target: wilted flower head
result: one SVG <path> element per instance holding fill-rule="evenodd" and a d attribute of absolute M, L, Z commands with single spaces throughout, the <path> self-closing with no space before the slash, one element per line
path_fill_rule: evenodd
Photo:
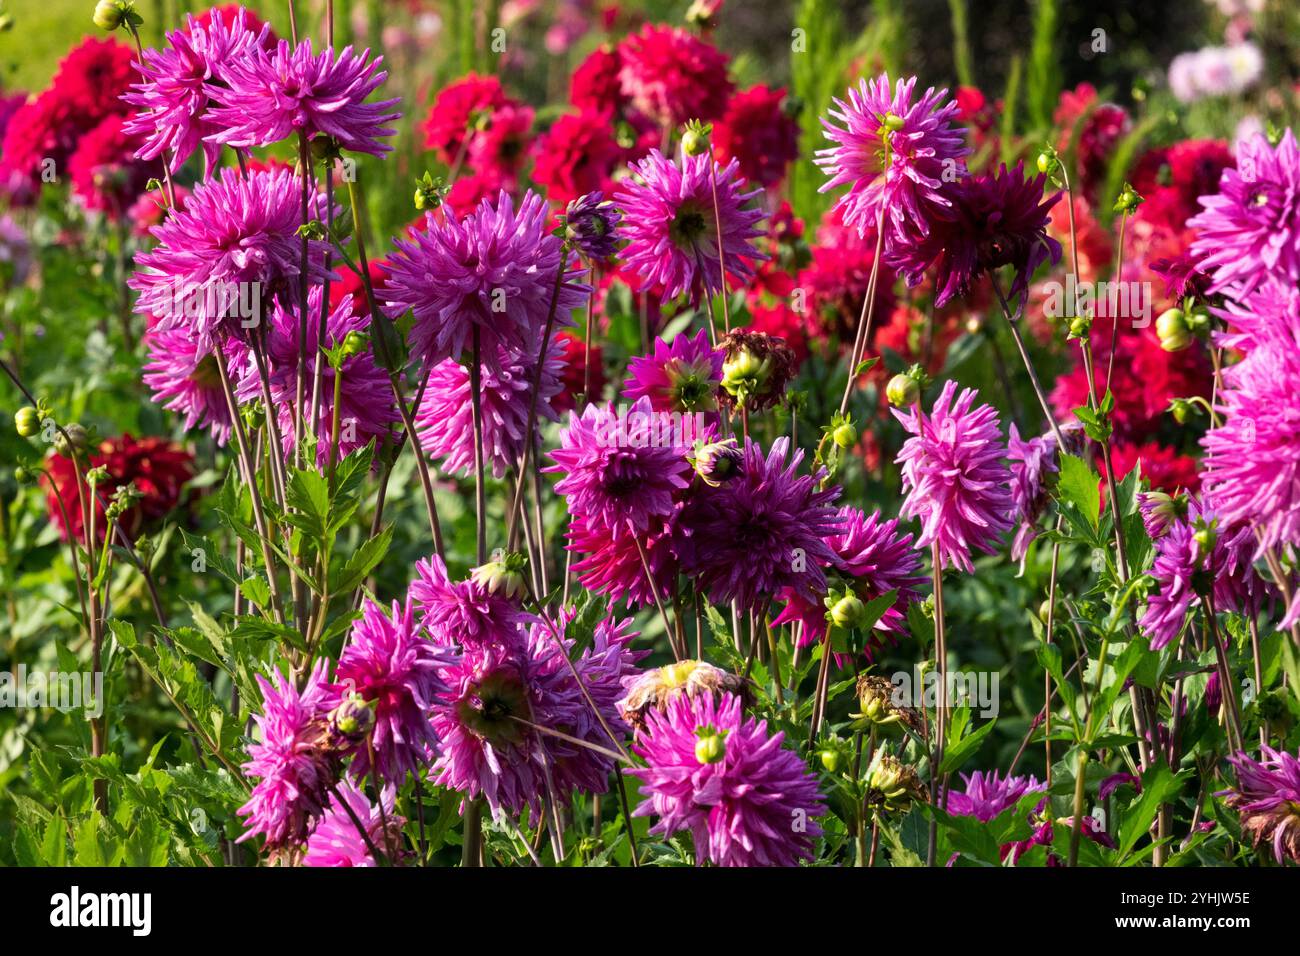
<path fill-rule="evenodd" d="M 1256 760 L 1242 752 L 1227 758 L 1237 772 L 1237 787 L 1227 792 L 1227 805 L 1238 812 L 1243 833 L 1249 836 L 1254 846 L 1271 844 L 1277 862 L 1283 865 L 1286 859 L 1300 864 L 1300 757 L 1265 745 L 1261 749 L 1261 760 Z"/>
<path fill-rule="evenodd" d="M 631 167 L 635 175 L 623 181 L 614 200 L 623 208 L 622 236 L 628 240 L 621 254 L 629 267 L 649 286 L 662 286 L 664 298 L 673 298 L 689 291 L 693 299 L 718 292 L 724 287 L 719 260 L 719 246 L 727 273 L 742 282 L 753 276 L 752 263 L 765 258 L 751 242 L 763 233 L 757 226 L 764 216 L 760 208 L 746 205 L 762 190 L 745 191 L 735 160 L 722 168 L 707 153 L 692 156 L 680 151 L 676 163 L 655 149 L 648 156 Z"/>
<path fill-rule="evenodd" d="M 391 615 L 368 598 L 361 607 L 362 617 L 354 623 L 336 668 L 335 679 L 366 700 L 375 702 L 374 726 L 367 746 L 359 748 L 350 770 L 358 780 L 370 772 L 372 752 L 375 772 L 386 782 L 399 786 L 408 773 L 416 773 L 437 755 L 438 743 L 428 718 L 437 695 L 447 689 L 437 676 L 437 668 L 447 665 L 453 656 L 432 643 L 415 620 L 413 603 L 392 604 Z"/>
<path fill-rule="evenodd" d="M 649 711 L 646 731 L 633 746 L 648 766 L 629 771 L 641 779 L 645 799 L 633 815 L 658 817 L 650 832 L 665 836 L 688 829 L 693 836 L 698 861 L 723 866 L 792 866 L 812 856 L 813 841 L 822 833 L 814 819 L 826 810 L 816 780 L 796 753 L 782 747 L 783 733 L 768 734 L 766 722 L 743 717 L 740 698 L 725 693 L 716 702 L 713 694 L 681 695 L 668 703 L 664 712 Z M 700 753 L 703 734 L 709 738 L 703 761 Z M 791 826 L 797 817 L 805 826 Z"/>
<path fill-rule="evenodd" d="M 794 353 L 781 338 L 761 332 L 735 330 L 725 335 L 718 347 L 724 354 L 721 371 L 722 398 L 731 407 L 746 407 L 751 411 L 759 411 L 773 407 L 784 400 L 787 386 L 797 373 L 799 363 Z"/>
<path fill-rule="evenodd" d="M 283 39 L 268 53 L 259 45 L 227 63 L 217 84 L 208 84 L 206 94 L 220 104 L 209 111 L 207 119 L 220 129 L 208 137 L 214 141 L 242 148 L 266 146 L 294 135 L 331 138 L 343 149 L 380 156 L 393 148 L 380 140 L 395 134 L 395 129 L 383 125 L 401 117 L 389 108 L 398 102 L 397 98 L 368 104 L 365 99 L 380 86 L 388 74 L 378 70 L 382 57 L 369 62 L 369 50 L 357 55 L 349 45 L 336 55 L 331 47 L 314 54 L 311 40 L 305 38 L 295 46 Z"/>
<path fill-rule="evenodd" d="M 950 216 L 951 201 L 945 194 L 944 185 L 964 175 L 963 157 L 969 153 L 961 128 L 954 123 L 958 113 L 957 102 L 945 100 L 948 91 L 929 89 L 914 101 L 916 78 L 899 79 L 892 90 L 887 73 L 872 80 L 861 79 L 858 88 L 849 88 L 846 102 L 837 98 L 823 125 L 826 135 L 835 145 L 818 151 L 816 161 L 831 179 L 820 189 L 824 192 L 849 183 L 850 189 L 836 203 L 845 225 L 856 228 L 860 236 L 876 228 L 882 209 L 887 217 L 886 233 L 902 242 L 928 231 L 934 219 Z"/>
<path fill-rule="evenodd" d="M 646 671 L 625 681 L 626 694 L 617 704 L 625 720 L 639 732 L 645 728 L 647 714 L 651 711 L 665 713 L 669 704 L 681 696 L 692 697 L 705 693 L 716 698 L 723 694 L 734 695 L 744 703 L 748 696 L 748 682 L 743 678 L 730 673 L 702 660 L 687 659 Z"/>
<path fill-rule="evenodd" d="M 928 794 L 916 770 L 882 748 L 877 750 L 865 775 L 867 791 L 866 804 L 876 812 L 899 813 L 906 811 L 912 804 L 928 802 Z"/>
<path fill-rule="evenodd" d="M 469 349 L 477 329 L 483 364 L 499 366 L 503 348 L 510 353 L 537 354 L 560 268 L 567 270 L 556 296 L 554 319 L 561 326 L 568 324 L 571 311 L 581 305 L 590 290 L 577 282 L 576 262 L 561 261 L 562 241 L 547 230 L 548 211 L 544 199 L 529 191 L 516 210 L 514 200 L 502 191 L 495 204 L 485 200 L 467 216 L 426 214 L 427 229 L 413 232 L 410 241 L 396 240 L 398 252 L 388 259 L 390 274 L 383 293 L 390 316 L 397 317 L 410 308 L 415 316 L 410 335 L 411 350 L 429 366 L 449 358 L 458 360 Z"/>
<path fill-rule="evenodd" d="M 928 416 L 919 407 L 914 411 L 891 410 L 911 437 L 905 443 L 896 460 L 903 465 L 902 476 L 905 498 L 901 514 L 923 521 L 916 547 L 924 548 L 937 543 L 940 567 L 955 566 L 972 573 L 971 549 L 994 553 L 999 537 L 1011 526 L 1008 516 L 1013 509 L 1009 471 L 1002 460 L 1006 450 L 999 431 L 996 411 L 987 404 L 971 409 L 978 393 L 966 388 L 958 395 L 956 384 L 949 379 Z"/>
<path fill-rule="evenodd" d="M 896 685 L 888 678 L 872 674 L 861 674 L 857 680 L 856 689 L 860 713 L 850 715 L 867 726 L 884 728 L 904 726 L 919 734 L 924 728 L 923 715 L 914 708 L 895 702 Z"/>

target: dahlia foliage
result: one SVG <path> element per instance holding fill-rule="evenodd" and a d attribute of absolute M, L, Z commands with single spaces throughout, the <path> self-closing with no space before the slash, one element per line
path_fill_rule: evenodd
<path fill-rule="evenodd" d="M 1248 100 L 1269 116 L 1220 129 L 1282 53 L 1248 40 L 1257 4 L 1231 4 L 1230 46 L 1183 55 L 1132 105 L 1104 101 L 1090 82 L 1057 92 L 1038 57 L 1008 98 L 875 68 L 900 56 L 819 3 L 821 49 L 786 69 L 723 44 L 750 29 L 736 5 L 697 0 L 682 25 L 592 3 L 480 5 L 471 18 L 438 17 L 424 0 L 320 17 L 300 3 L 287 38 L 237 4 L 150 26 L 126 0 L 103 0 L 94 19 L 109 35 L 77 43 L 42 92 L 0 95 L 0 356 L 17 433 L 5 438 L 2 584 L 12 626 L 1 656 L 104 676 L 88 725 L 0 708 L 14 807 L 0 810 L 0 860 L 360 867 L 408 865 L 997 866 L 1300 864 L 1300 152 L 1281 93 Z M 499 15 L 511 33 L 507 51 L 486 52 Z"/>

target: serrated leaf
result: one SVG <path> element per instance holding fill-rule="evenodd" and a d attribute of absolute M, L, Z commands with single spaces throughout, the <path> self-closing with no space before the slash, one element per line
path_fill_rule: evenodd
<path fill-rule="evenodd" d="M 1094 531 L 1098 528 L 1100 515 L 1100 498 L 1099 477 L 1084 459 L 1068 454 L 1061 454 L 1059 474 L 1057 484 L 1058 494 L 1063 502 L 1077 509 L 1085 518 Z"/>

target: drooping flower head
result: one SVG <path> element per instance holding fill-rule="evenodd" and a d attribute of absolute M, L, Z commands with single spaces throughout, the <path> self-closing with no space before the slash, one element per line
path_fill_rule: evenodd
<path fill-rule="evenodd" d="M 882 209 L 887 219 L 885 232 L 901 240 L 925 233 L 936 218 L 950 217 L 951 202 L 942 187 L 963 172 L 963 157 L 969 153 L 961 128 L 954 123 L 959 109 L 955 101 L 946 101 L 947 91 L 930 89 L 914 100 L 916 78 L 899 79 L 892 89 L 887 73 L 872 80 L 861 79 L 858 87 L 848 89 L 846 102 L 837 98 L 823 124 L 827 138 L 837 145 L 819 150 L 816 161 L 831 179 L 820 189 L 824 192 L 848 184 L 849 190 L 837 203 L 845 225 L 856 228 L 860 235 L 876 228 Z"/>
<path fill-rule="evenodd" d="M 668 705 L 680 697 L 711 695 L 718 701 L 723 694 L 730 694 L 741 700 L 743 707 L 749 696 L 749 683 L 745 678 L 730 673 L 702 660 L 688 659 L 645 671 L 624 680 L 626 693 L 618 702 L 619 709 L 626 721 L 639 732 L 645 729 L 647 715 L 651 710 L 666 713 Z"/>
<path fill-rule="evenodd" d="M 1009 171 L 1004 164 L 994 173 L 963 177 L 945 192 L 952 202 L 951 217 L 936 221 L 922 240 L 895 246 L 891 262 L 913 286 L 920 282 L 928 265 L 938 259 L 934 282 L 936 307 L 968 292 L 977 278 L 1009 265 L 1015 274 L 1006 293 L 1011 302 L 1027 291 L 1029 280 L 1042 263 L 1060 261 L 1061 245 L 1047 234 L 1050 209 L 1060 197 L 1060 192 L 1044 199 L 1044 174 L 1026 180 L 1022 161 Z"/>
<path fill-rule="evenodd" d="M 895 460 L 901 464 L 905 497 L 901 515 L 921 519 L 922 528 L 916 547 L 925 548 L 938 544 L 939 565 L 960 567 L 972 573 L 971 549 L 994 553 L 1000 536 L 1010 527 L 1013 507 L 1010 472 L 1002 460 L 1006 450 L 999 431 L 997 413 L 989 404 L 972 408 L 978 394 L 972 389 L 963 389 L 958 395 L 956 383 L 949 379 L 927 416 L 919 407 L 913 411 L 892 410 L 910 436 Z"/>
<path fill-rule="evenodd" d="M 684 434 L 683 419 L 654 411 L 648 398 L 642 397 L 629 407 L 587 406 L 579 417 L 575 412 L 560 435 L 560 447 L 549 453 L 556 464 L 543 469 L 563 475 L 554 487 L 557 493 L 567 498 L 570 514 L 586 519 L 593 528 L 626 528 L 635 532 L 646 532 L 657 518 L 660 522 L 673 514 L 677 494 L 689 485 L 690 466 L 685 456 L 696 436 Z"/>
<path fill-rule="evenodd" d="M 629 35 L 618 45 L 620 91 L 636 110 L 655 121 L 656 125 L 677 127 L 693 119 L 714 120 L 722 115 L 733 86 L 727 73 L 728 57 L 705 41 L 680 28 L 647 24 L 640 32 Z"/>
<path fill-rule="evenodd" d="M 719 167 L 708 154 L 689 156 L 682 150 L 675 161 L 652 149 L 649 155 L 631 167 L 635 175 L 624 181 L 614 199 L 624 211 L 623 235 L 627 240 L 622 257 L 645 284 L 662 286 L 665 298 L 672 298 L 689 291 L 696 300 L 702 294 L 710 295 L 723 289 L 718 250 L 720 245 L 727 273 L 742 283 L 753 275 L 752 263 L 764 258 L 751 241 L 763 234 L 757 224 L 764 218 L 760 208 L 746 206 L 761 190 L 746 191 L 735 161 Z M 717 203 L 715 208 L 710 170 L 716 182 Z"/>
<path fill-rule="evenodd" d="M 1036 523 L 1047 502 L 1048 494 L 1045 485 L 1048 475 L 1059 470 L 1055 434 L 1051 432 L 1025 440 L 1021 440 L 1016 423 L 1011 423 L 1007 454 L 1010 461 L 1011 487 L 1013 507 L 1012 517 L 1017 523 L 1017 531 L 1012 544 L 1011 556 L 1014 561 L 1024 561 L 1030 543 L 1038 534 Z"/>
<path fill-rule="evenodd" d="M 351 781 L 345 779 L 338 784 L 337 793 L 331 793 L 328 807 L 308 838 L 302 864 L 309 867 L 373 867 L 378 865 L 356 824 L 358 820 L 370 841 L 392 862 L 402 845 L 401 828 L 406 819 L 394 812 L 395 789 L 387 786 L 380 795 L 381 806 L 371 803 L 366 794 Z"/>
<path fill-rule="evenodd" d="M 798 755 L 782 746 L 784 733 L 769 734 L 766 722 L 743 717 L 740 698 L 724 693 L 716 703 L 713 694 L 682 695 L 667 703 L 663 713 L 652 709 L 647 716 L 647 730 L 633 746 L 648 766 L 629 771 L 641 779 L 645 799 L 633 815 L 658 817 L 650 832 L 665 836 L 688 830 L 694 839 L 697 862 L 707 861 L 719 866 L 793 866 L 812 857 L 813 844 L 822 831 L 814 819 L 826 810 L 815 778 Z"/>
<path fill-rule="evenodd" d="M 247 831 L 239 838 L 241 842 L 262 833 L 269 850 L 291 849 L 305 842 L 318 816 L 324 812 L 329 790 L 339 778 L 339 755 L 329 747 L 326 738 L 326 717 L 339 698 L 340 688 L 326 680 L 324 660 L 318 662 L 300 693 L 293 681 L 276 670 L 270 682 L 260 674 L 255 676 L 263 696 L 261 713 L 254 715 L 259 740 L 248 747 L 249 761 L 241 766 L 246 774 L 258 780 L 247 803 L 237 811 L 246 818 Z"/>
<path fill-rule="evenodd" d="M 1186 224 L 1198 233 L 1191 250 L 1201 257 L 1200 269 L 1213 277 L 1211 291 L 1232 290 L 1234 297 L 1241 298 L 1272 277 L 1294 284 L 1300 277 L 1300 148 L 1292 131 L 1288 128 L 1276 148 L 1261 133 L 1239 145 L 1237 167 L 1223 169 L 1217 194 L 1200 197 L 1203 210 Z"/>
<path fill-rule="evenodd" d="M 394 601 L 390 614 L 367 598 L 361 607 L 362 617 L 354 623 L 336 668 L 335 680 L 374 706 L 374 723 L 368 746 L 360 747 L 349 768 L 357 780 L 370 773 L 372 748 L 376 773 L 387 783 L 400 786 L 407 773 L 416 773 L 436 756 L 439 743 L 428 719 L 437 695 L 447 689 L 437 676 L 437 668 L 449 665 L 454 655 L 432 643 L 415 619 L 414 606 L 409 600 L 403 607 Z"/>
<path fill-rule="evenodd" d="M 164 330 L 183 325 L 189 329 L 199 351 L 211 351 L 214 345 L 231 334 L 241 338 L 261 321 L 275 296 L 296 288 L 301 262 L 301 240 L 296 231 L 301 223 L 300 181 L 290 169 L 252 170 L 246 179 L 236 169 L 224 168 L 218 176 L 197 186 L 184 207 L 151 231 L 159 244 L 154 250 L 136 256 L 137 267 L 127 284 L 139 293 L 135 310 L 158 317 L 157 329 Z M 308 241 L 309 278 L 313 283 L 324 282 L 326 242 L 313 239 Z M 253 304 L 260 304 L 261 315 L 241 315 Z"/>
<path fill-rule="evenodd" d="M 689 535 L 682 556 L 684 570 L 715 605 L 736 601 L 745 609 L 760 611 L 785 588 L 812 601 L 827 588 L 824 570 L 836 557 L 826 539 L 841 529 L 841 521 L 831 504 L 839 493 L 838 487 L 820 491 L 817 476 L 797 473 L 804 454 L 798 449 L 790 456 L 788 438 L 776 438 L 766 456 L 758 444 L 746 439 L 742 464 L 733 478 L 696 492 L 683 509 L 681 520 Z"/>
<path fill-rule="evenodd" d="M 319 403 L 305 423 L 316 437 L 316 463 L 324 468 L 335 454 L 336 461 L 386 435 L 398 417 L 387 374 L 377 363 L 368 342 L 344 357 L 337 372 L 320 350 L 340 347 L 351 333 L 363 334 L 370 326 L 369 320 L 353 312 L 350 301 L 342 302 L 328 313 L 325 343 L 318 342 L 323 287 L 313 286 L 308 295 L 307 362 L 304 368 L 305 398 L 310 403 L 318 364 L 321 377 Z M 296 299 L 288 296 L 277 302 L 271 314 L 265 340 L 270 394 L 277 414 L 285 456 L 297 447 L 295 407 L 301 342 L 300 314 Z M 260 374 L 253 362 L 245 360 L 245 370 L 235 388 L 240 402 L 254 401 L 263 396 Z M 341 376 L 338 409 L 334 404 L 335 376 Z M 337 452 L 333 451 L 335 414 L 338 418 Z"/>
<path fill-rule="evenodd" d="M 628 364 L 629 375 L 624 386 L 624 396 L 634 401 L 646 396 L 656 412 L 683 412 L 712 411 L 717 408 L 717 392 L 721 383 L 724 352 L 709 345 L 707 330 L 702 329 L 693 337 L 680 333 L 670 344 L 656 337 L 652 355 L 633 357 Z"/>
<path fill-rule="evenodd" d="M 1046 787 L 1033 776 L 1002 776 L 997 770 L 990 772 L 976 771 L 970 774 L 961 774 L 965 784 L 965 792 L 951 791 L 948 795 L 947 812 L 957 815 L 974 817 L 982 822 L 990 822 L 1006 810 L 1017 805 L 1027 793 L 1045 792 Z"/>
<path fill-rule="evenodd" d="M 410 241 L 396 240 L 398 252 L 391 257 L 384 295 L 389 313 L 395 317 L 410 309 L 415 314 L 409 340 L 414 354 L 431 366 L 447 358 L 458 359 L 470 349 L 477 329 L 483 364 L 498 364 L 502 348 L 536 355 L 549 310 L 559 268 L 567 270 L 554 304 L 556 326 L 568 325 L 571 311 L 582 304 L 590 289 L 577 281 L 576 260 L 561 262 L 561 239 L 549 233 L 546 201 L 530 190 L 517 208 L 509 195 L 502 192 L 494 205 L 486 200 L 465 217 L 426 215 L 427 229 L 413 232 Z"/>
<path fill-rule="evenodd" d="M 269 27 L 262 25 L 260 33 L 255 32 L 250 13 L 239 7 L 230 19 L 210 16 L 205 24 L 188 14 L 186 29 L 169 32 L 165 49 L 146 49 L 142 62 L 135 65 L 141 78 L 123 98 L 139 110 L 126 129 L 145 139 L 137 154 L 142 159 L 164 158 L 173 173 L 179 171 L 191 154 L 202 146 L 208 169 L 214 168 L 222 146 L 209 138 L 221 131 L 208 117 L 209 87 L 224 84 L 223 74 L 228 65 L 248 55 L 251 49 L 269 42 Z"/>
<path fill-rule="evenodd" d="M 1300 862 L 1300 757 L 1263 745 L 1260 760 L 1255 760 L 1244 752 L 1228 757 L 1237 774 L 1237 786 L 1228 792 L 1227 805 L 1239 813 L 1241 828 L 1256 847 L 1271 844 L 1277 862 L 1282 865 L 1288 859 L 1295 863 Z"/>
<path fill-rule="evenodd" d="M 494 477 L 501 478 L 509 468 L 517 466 L 523 450 L 530 409 L 536 360 L 536 353 L 522 354 L 502 347 L 496 363 L 486 363 L 482 371 L 479 395 L 485 457 Z M 424 452 L 434 459 L 442 459 L 442 469 L 449 474 L 472 474 L 475 460 L 470 371 L 458 362 L 448 358 L 431 368 L 422 401 L 413 418 Z M 563 343 L 552 333 L 534 405 L 538 422 L 560 420 L 551 400 L 563 389 Z"/>
<path fill-rule="evenodd" d="M 389 109 L 398 102 L 397 98 L 367 104 L 366 99 L 382 84 L 388 73 L 378 69 L 383 57 L 370 61 L 368 50 L 358 55 L 349 45 L 336 55 L 331 47 L 314 54 L 310 38 L 294 46 L 282 39 L 270 53 L 255 43 L 248 52 L 229 61 L 220 75 L 220 82 L 206 85 L 205 93 L 220 105 L 210 109 L 206 119 L 218 128 L 210 140 L 242 148 L 266 146 L 295 135 L 332 138 L 342 149 L 382 156 L 393 148 L 381 140 L 397 132 L 386 125 L 401 115 Z"/>

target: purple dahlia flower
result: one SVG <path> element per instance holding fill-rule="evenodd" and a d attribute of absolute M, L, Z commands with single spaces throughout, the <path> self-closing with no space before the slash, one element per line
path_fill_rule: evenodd
<path fill-rule="evenodd" d="M 670 344 L 656 337 L 652 355 L 633 357 L 628 364 L 629 376 L 626 380 L 623 393 L 626 398 L 634 401 L 642 397 L 648 398 L 654 410 L 660 412 L 683 412 L 712 411 L 717 409 L 717 390 L 721 384 L 724 352 L 709 345 L 707 330 L 702 329 L 693 337 L 679 333 Z"/>
<path fill-rule="evenodd" d="M 1013 510 L 1010 472 L 1002 460 L 1006 450 L 999 431 L 997 413 L 989 404 L 971 408 L 978 394 L 970 388 L 959 393 L 952 380 L 946 382 L 928 417 L 922 410 L 892 412 L 912 436 L 906 441 L 896 460 L 903 465 L 902 476 L 905 499 L 901 513 L 905 518 L 920 518 L 923 527 L 916 546 L 923 549 L 937 543 L 940 567 L 956 566 L 972 573 L 971 548 L 991 553 L 997 550 L 998 538 L 1012 526 L 1009 517 Z"/>
<path fill-rule="evenodd" d="M 1002 777 L 997 770 L 989 773 L 978 771 L 970 774 L 961 774 L 966 786 L 964 792 L 951 791 L 948 795 L 947 812 L 957 815 L 974 817 L 986 823 L 994 819 L 1006 810 L 1015 806 L 1028 793 L 1045 792 L 1046 787 L 1031 775 L 1025 777 L 1011 776 Z"/>
<path fill-rule="evenodd" d="M 793 866 L 813 856 L 813 843 L 822 832 L 814 818 L 826 811 L 815 777 L 797 754 L 781 746 L 784 733 L 768 734 L 766 722 L 743 717 L 740 698 L 725 693 L 716 704 L 712 694 L 682 695 L 668 702 L 663 713 L 653 709 L 646 714 L 647 730 L 633 746 L 648 766 L 629 772 L 642 780 L 641 792 L 648 798 L 634 811 L 634 816 L 658 816 L 650 832 L 665 836 L 688 829 L 693 836 L 698 860 L 721 866 Z"/>
<path fill-rule="evenodd" d="M 329 806 L 308 839 L 302 864 L 309 867 L 373 867 L 378 865 L 357 826 L 359 820 L 369 839 L 390 861 L 402 844 L 401 827 L 406 820 L 394 812 L 395 788 L 386 787 L 380 797 L 382 807 L 371 803 L 365 793 L 349 780 L 344 780 L 330 796 Z M 351 812 L 351 816 L 340 800 L 340 795 Z"/>
<path fill-rule="evenodd" d="M 537 354 L 561 267 L 567 271 L 555 298 L 555 322 L 568 325 L 570 313 L 583 304 L 591 289 L 577 282 L 576 258 L 561 261 L 562 241 L 549 231 L 549 210 L 544 200 L 530 190 L 516 210 L 513 199 L 503 190 L 494 205 L 485 198 L 475 211 L 460 219 L 445 209 L 440 218 L 426 213 L 427 230 L 413 232 L 410 241 L 396 240 L 397 252 L 386 260 L 389 273 L 383 293 L 390 316 L 397 317 L 410 308 L 415 316 L 409 337 L 413 353 L 430 366 L 447 359 L 458 359 L 471 348 L 475 330 L 479 333 L 481 358 L 485 365 L 499 364 L 501 354 Z"/>
<path fill-rule="evenodd" d="M 819 490 L 817 476 L 797 474 L 804 454 L 798 449 L 790 457 L 788 439 L 776 438 L 766 456 L 759 445 L 747 439 L 740 469 L 728 480 L 700 490 L 687 503 L 680 516 L 683 533 L 683 569 L 716 605 L 736 601 L 745 609 L 761 611 L 785 589 L 810 601 L 827 589 L 824 567 L 833 563 L 836 555 L 826 540 L 843 526 L 832 504 L 840 489 Z"/>
<path fill-rule="evenodd" d="M 423 624 L 436 644 L 447 645 L 492 644 L 512 648 L 521 641 L 522 628 L 534 618 L 522 610 L 517 601 L 502 594 L 493 592 L 472 577 L 459 582 L 451 582 L 442 558 L 435 555 L 415 563 L 416 578 L 409 586 L 410 600 L 424 616 Z"/>
<path fill-rule="evenodd" d="M 1239 812 L 1242 832 L 1249 836 L 1256 847 L 1270 843 L 1277 861 L 1281 865 L 1287 859 L 1300 864 L 1300 757 L 1265 745 L 1261 750 L 1261 760 L 1256 760 L 1243 752 L 1227 758 L 1237 772 L 1237 787 L 1227 792 L 1227 806 Z"/>
<path fill-rule="evenodd" d="M 753 276 L 752 263 L 766 258 L 750 241 L 763 234 L 757 224 L 765 217 L 759 208 L 746 205 L 763 191 L 758 189 L 745 192 L 735 159 L 724 167 L 715 163 L 711 155 L 690 156 L 680 152 L 676 163 L 653 148 L 647 157 L 630 166 L 636 175 L 624 181 L 614 199 L 623 209 L 622 236 L 628 240 L 621 254 L 628 268 L 642 278 L 647 286 L 663 286 L 665 299 L 690 292 L 693 300 L 721 291 L 724 285 L 718 259 L 720 247 L 727 273 L 744 282 Z M 716 184 L 716 211 L 713 197 Z"/>

